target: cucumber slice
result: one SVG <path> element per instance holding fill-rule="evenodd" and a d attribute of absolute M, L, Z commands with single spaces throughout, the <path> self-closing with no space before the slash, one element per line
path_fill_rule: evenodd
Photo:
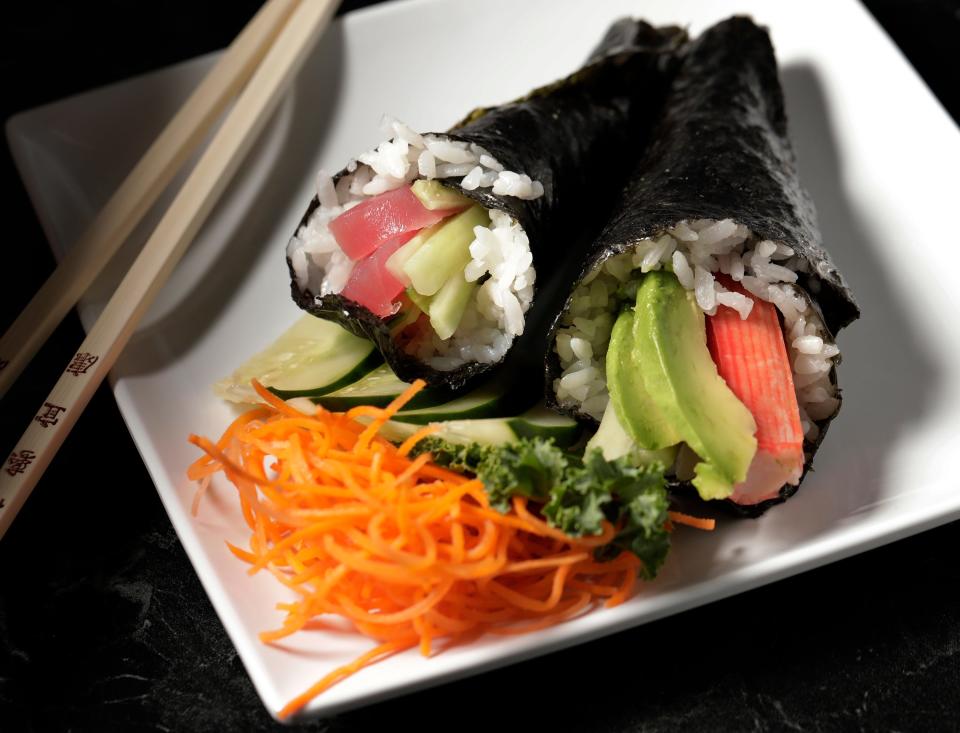
<path fill-rule="evenodd" d="M 432 435 L 443 440 L 460 445 L 475 443 L 483 445 L 500 445 L 512 443 L 518 439 L 503 417 L 471 420 L 452 420 L 439 423 L 439 429 Z M 416 424 L 390 420 L 381 428 L 380 434 L 389 441 L 399 443 L 413 435 L 420 426 Z"/>
<path fill-rule="evenodd" d="M 508 419 L 508 424 L 518 438 L 530 438 L 534 437 L 553 438 L 558 447 L 568 447 L 575 444 L 580 437 L 581 427 L 577 421 L 569 417 L 551 410 L 540 404 L 517 417 Z"/>
<path fill-rule="evenodd" d="M 418 309 L 424 313 L 429 313 L 430 304 L 432 299 L 431 296 L 425 296 L 418 293 L 411 287 L 405 291 L 410 300 Z"/>
<path fill-rule="evenodd" d="M 449 442 L 459 444 L 477 443 L 483 445 L 501 445 L 515 442 L 523 437 L 533 437 L 554 438 L 558 446 L 567 447 L 575 443 L 579 437 L 580 425 L 570 418 L 555 413 L 539 405 L 521 416 L 504 418 L 467 419 L 447 420 L 438 423 L 440 429 L 433 435 Z M 381 429 L 381 433 L 387 440 L 400 443 L 418 430 L 418 425 L 393 419 Z"/>
<path fill-rule="evenodd" d="M 473 419 L 491 416 L 497 413 L 504 395 L 503 390 L 496 385 L 486 384 L 463 396 L 438 405 L 416 409 L 405 409 L 398 412 L 394 419 L 403 422 L 417 424 L 425 424 L 438 421 Z"/>
<path fill-rule="evenodd" d="M 255 403 L 260 401 L 250 384 L 254 378 L 283 399 L 300 396 L 315 396 L 331 392 L 356 381 L 382 363 L 382 358 L 372 342 L 349 333 L 337 324 L 306 314 L 299 319 L 269 346 L 246 361 L 229 377 L 221 380 L 214 385 L 214 392 L 225 400 L 241 403 Z"/>
<path fill-rule="evenodd" d="M 431 326 L 440 339 L 449 339 L 456 330 L 466 310 L 468 304 L 476 291 L 478 286 L 476 282 L 467 282 L 462 275 L 455 275 L 443 285 L 435 296 L 430 300 L 428 310 Z"/>
<path fill-rule="evenodd" d="M 414 182 L 411 188 L 413 194 L 418 198 L 425 208 L 432 210 L 439 210 L 459 208 L 470 206 L 473 202 L 458 192 L 443 185 L 438 181 L 421 179 Z"/>
<path fill-rule="evenodd" d="M 387 260 L 385 264 L 388 271 L 399 281 L 405 285 L 410 285 L 410 279 L 403 269 L 410 257 L 420 249 L 431 236 L 441 229 L 445 222 L 442 221 L 424 229 L 394 252 Z"/>
<path fill-rule="evenodd" d="M 403 304 L 400 311 L 389 321 L 390 334 L 394 337 L 410 325 L 417 321 L 421 314 L 420 308 L 414 302 L 414 305 L 407 304 Z"/>
<path fill-rule="evenodd" d="M 385 406 L 407 389 L 410 385 L 397 377 L 388 365 L 384 364 L 373 370 L 354 383 L 333 392 L 313 398 L 315 402 L 332 411 L 345 411 L 360 405 L 369 405 L 379 407 Z M 426 408 L 443 404 L 450 399 L 449 392 L 427 388 L 418 393 L 407 406 L 409 409 Z"/>
<path fill-rule="evenodd" d="M 434 234 L 406 261 L 403 270 L 409 278 L 414 289 L 420 294 L 431 296 L 437 293 L 449 279 L 463 271 L 471 258 L 469 247 L 474 238 L 473 229 L 477 226 L 486 226 L 490 223 L 488 212 L 477 204 L 465 211 L 445 221 L 441 229 Z"/>

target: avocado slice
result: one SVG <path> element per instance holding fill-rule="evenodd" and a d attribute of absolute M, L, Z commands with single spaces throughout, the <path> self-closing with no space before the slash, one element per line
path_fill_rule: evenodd
<path fill-rule="evenodd" d="M 606 370 L 610 402 L 603 419 L 611 425 L 617 423 L 639 448 L 646 450 L 659 450 L 679 443 L 682 439 L 677 427 L 657 405 L 647 390 L 644 383 L 640 361 L 648 356 L 647 351 L 635 348 L 634 330 L 635 312 L 627 308 L 618 317 L 614 324 L 606 357 Z M 612 408 L 616 415 L 608 418 L 606 414 Z"/>
<path fill-rule="evenodd" d="M 659 271 L 646 274 L 638 290 L 633 322 L 634 362 L 639 368 L 647 393 L 660 412 L 702 461 L 696 465 L 693 483 L 703 499 L 721 499 L 730 495 L 735 484 L 743 481 L 757 448 L 755 422 L 750 412 L 737 398 L 719 375 L 707 347 L 704 316 L 694 299 L 671 273 Z"/>
<path fill-rule="evenodd" d="M 674 464 L 678 452 L 679 444 L 655 450 L 647 450 L 639 447 L 621 424 L 616 410 L 611 401 L 604 412 L 599 428 L 586 444 L 585 453 L 595 448 L 599 449 L 606 460 L 611 461 L 627 456 L 633 464 L 639 466 L 658 463 L 668 468 Z"/>

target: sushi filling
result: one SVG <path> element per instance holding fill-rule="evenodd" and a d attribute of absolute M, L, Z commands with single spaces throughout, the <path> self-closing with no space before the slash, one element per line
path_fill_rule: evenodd
<path fill-rule="evenodd" d="M 727 275 L 756 297 L 774 304 L 782 315 L 784 336 L 790 360 L 805 438 L 813 442 L 820 432 L 816 422 L 832 416 L 840 404 L 829 374 L 840 351 L 830 339 L 820 317 L 796 283 L 798 272 L 805 272 L 808 265 L 787 246 L 766 240 L 759 241 L 745 227 L 730 220 L 686 220 L 656 238 L 643 240 L 629 251 L 609 258 L 588 274 L 572 296 L 553 347 L 559 357 L 562 373 L 553 385 L 558 401 L 600 420 L 608 404 L 604 362 L 618 301 L 627 299 L 628 284 L 643 273 L 667 268 L 672 270 L 686 290 L 694 292 L 698 306 L 706 315 L 714 315 L 719 307 L 731 307 L 745 319 L 753 308 L 751 299 L 727 289 L 713 276 L 716 271 Z"/>
<path fill-rule="evenodd" d="M 623 402 L 614 409 L 609 386 L 610 351 L 616 364 L 623 363 L 612 342 L 638 332 L 621 329 L 622 313 L 629 313 L 634 323 L 655 323 L 630 306 L 640 293 L 649 292 L 646 273 L 669 271 L 678 291 L 693 294 L 688 306 L 705 314 L 710 357 L 737 399 L 744 393 L 756 423 L 736 404 L 726 403 L 745 428 L 744 441 L 753 441 L 753 457 L 748 474 L 716 483 L 707 476 L 693 480 L 704 499 L 729 497 L 739 503 L 749 504 L 775 497 L 783 483 L 798 484 L 804 463 L 802 443 L 816 441 L 820 430 L 817 422 L 831 417 L 840 406 L 836 388 L 830 377 L 839 352 L 806 294 L 796 285 L 797 273 L 807 266 L 788 246 L 755 237 L 747 228 L 730 220 L 685 221 L 654 238 L 643 240 L 626 252 L 606 259 L 590 272 L 570 298 L 553 346 L 563 371 L 553 384 L 558 403 L 601 420 L 598 446 L 622 430 L 609 431 L 622 420 Z M 691 447 L 682 441 L 669 455 L 678 479 L 690 478 Z M 663 462 L 665 453 L 650 454 L 649 450 L 674 441 L 647 435 L 656 445 L 633 444 L 649 457 Z M 668 350 L 682 338 L 669 327 L 659 335 Z M 663 368 L 693 369 L 687 362 L 663 363 Z M 641 366 L 643 391 L 652 389 L 645 367 Z M 616 375 L 618 390 L 629 384 Z M 701 372 L 702 384 L 710 383 L 709 373 Z M 660 363 L 662 355 L 644 363 Z"/>
<path fill-rule="evenodd" d="M 527 235 L 515 220 L 501 210 L 485 210 L 449 189 L 422 185 L 438 179 L 454 180 L 463 190 L 490 188 L 494 194 L 534 200 L 543 194 L 543 185 L 525 175 L 508 171 L 482 147 L 433 135 L 420 135 L 398 121 L 386 117 L 384 127 L 392 137 L 348 165 L 346 174 L 336 182 L 321 170 L 317 182 L 318 205 L 288 244 L 287 253 L 298 286 L 321 297 L 334 293 L 359 303 L 384 319 L 395 319 L 402 327 L 404 348 L 436 370 L 449 371 L 469 362 L 496 363 L 504 357 L 514 338 L 524 332 L 525 314 L 531 305 L 536 275 Z M 345 244 L 346 213 L 373 199 L 399 201 L 386 218 L 417 217 L 414 223 L 402 226 L 400 236 L 358 248 Z M 435 270 L 445 254 L 451 255 L 452 269 L 441 287 L 424 287 L 417 281 L 415 268 Z M 412 255 L 432 237 L 435 250 L 443 235 L 444 248 L 439 252 L 421 253 L 419 266 Z M 401 189 L 409 189 L 426 202 L 424 209 Z M 434 204 L 422 197 L 427 190 L 441 193 Z M 356 228 L 370 227 L 369 217 L 354 212 L 353 220 L 368 219 Z M 458 231 L 457 239 L 442 233 L 447 224 Z"/>

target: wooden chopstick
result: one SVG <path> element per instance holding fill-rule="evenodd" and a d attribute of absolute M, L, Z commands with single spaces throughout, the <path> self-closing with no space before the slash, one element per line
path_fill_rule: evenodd
<path fill-rule="evenodd" d="M 189 156 L 199 145 L 215 121 L 252 75 L 300 0 L 269 0 L 246 26 L 139 161 L 81 237 L 68 251 L 59 265 L 0 339 L 0 393 L 2 397 L 66 314 L 75 304 L 150 208 Z"/>
<path fill-rule="evenodd" d="M 89 333 L 0 471 L 0 538 L 4 533 L 128 340 L 135 327 L 216 202 L 318 38 L 338 6 L 338 0 L 303 0 L 296 8 L 248 84 Z"/>

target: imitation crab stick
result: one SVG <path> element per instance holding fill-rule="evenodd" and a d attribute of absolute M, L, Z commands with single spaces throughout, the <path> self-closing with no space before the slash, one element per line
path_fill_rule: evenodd
<path fill-rule="evenodd" d="M 752 298 L 754 304 L 748 318 L 743 320 L 735 310 L 724 307 L 718 309 L 716 315 L 706 317 L 708 346 L 719 373 L 733 392 L 752 414 L 757 426 L 756 436 L 758 447 L 745 481 L 735 486 L 732 500 L 742 504 L 752 504 L 775 497 L 785 483 L 797 484 L 801 478 L 804 464 L 803 435 L 791 367 L 775 305 L 754 297 L 729 278 L 718 278 L 726 288 Z"/>
<path fill-rule="evenodd" d="M 297 600 L 277 606 L 287 614 L 279 628 L 260 635 L 265 644 L 319 627 L 332 615 L 348 619 L 358 631 L 375 640 L 376 646 L 350 663 L 333 670 L 294 699 L 279 714 L 289 717 L 326 689 L 371 663 L 415 646 L 429 656 L 435 640 L 467 641 L 482 633 L 515 634 L 544 628 L 576 616 L 601 602 L 610 607 L 626 600 L 632 592 L 642 561 L 625 550 L 610 562 L 594 561 L 593 550 L 612 541 L 617 529 L 606 521 L 599 536 L 570 537 L 548 525 L 522 497 L 514 497 L 511 513 L 501 513 L 491 507 L 482 482 L 432 464 L 429 454 L 408 457 L 415 440 L 432 432 L 428 426 L 397 448 L 376 434 L 380 427 L 425 385 L 419 380 L 385 409 L 361 406 L 344 413 L 332 413 L 318 407 L 314 415 L 302 414 L 254 382 L 254 387 L 265 403 L 234 421 L 217 443 L 193 435 L 190 440 L 207 454 L 191 465 L 187 475 L 205 486 L 213 474 L 222 471 L 236 487 L 242 515 L 251 532 L 248 549 L 227 544 L 233 555 L 250 564 L 250 573 L 266 570 L 297 594 Z M 672 521 L 691 522 L 685 515 L 671 515 Z"/>

